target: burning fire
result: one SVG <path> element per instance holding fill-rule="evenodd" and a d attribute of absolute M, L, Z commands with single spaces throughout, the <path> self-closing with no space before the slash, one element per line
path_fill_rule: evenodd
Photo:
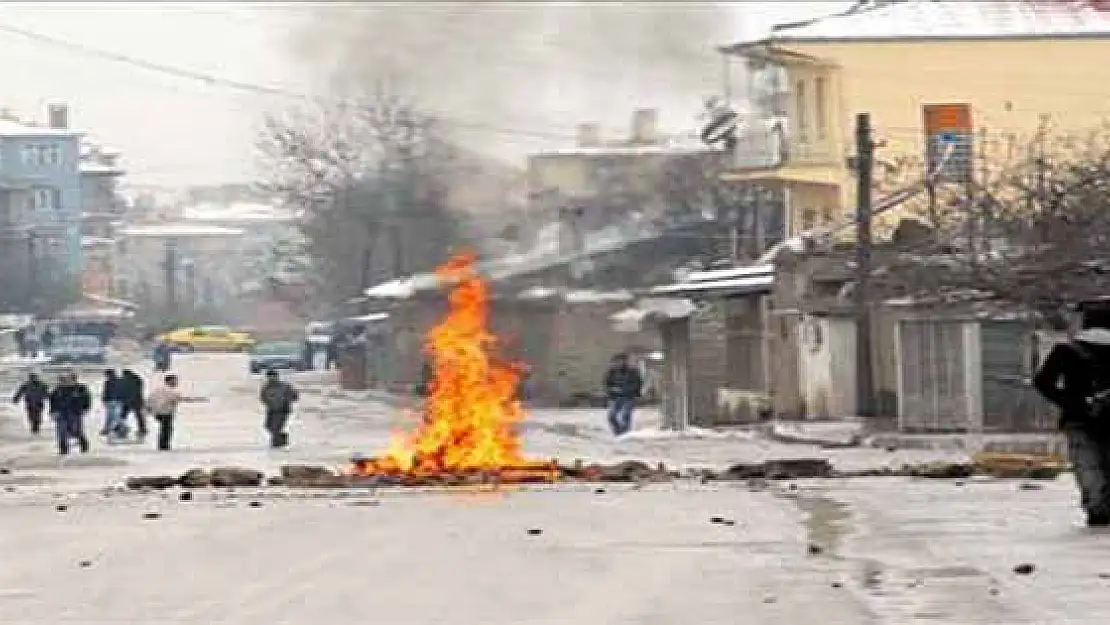
<path fill-rule="evenodd" d="M 497 339 L 488 328 L 488 288 L 475 270 L 473 254 L 455 256 L 435 271 L 440 282 L 451 287 L 448 312 L 426 335 L 425 348 L 434 373 L 421 414 L 421 422 L 415 431 L 396 434 L 387 450 L 381 457 L 356 460 L 354 470 L 358 476 L 430 476 L 495 475 L 501 482 L 552 481 L 558 477 L 558 463 L 530 461 L 524 457 L 517 427 L 525 415 L 517 395 L 521 372 L 519 366 L 499 360 L 495 354 Z"/>

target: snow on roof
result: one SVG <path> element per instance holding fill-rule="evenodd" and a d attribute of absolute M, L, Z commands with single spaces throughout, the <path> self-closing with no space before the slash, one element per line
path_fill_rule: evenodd
<path fill-rule="evenodd" d="M 126 173 L 120 166 L 111 166 L 93 162 L 82 162 L 79 166 L 79 172 L 82 174 L 105 175 L 122 175 Z"/>
<path fill-rule="evenodd" d="M 774 282 L 774 275 L 760 275 L 756 276 L 731 279 L 696 282 L 679 283 L 654 287 L 649 291 L 654 294 L 664 294 L 695 293 L 713 291 L 724 291 L 746 293 L 752 293 L 770 290 Z"/>
<path fill-rule="evenodd" d="M 114 239 L 102 237 L 85 236 L 81 238 L 81 245 L 84 247 L 93 247 L 97 246 L 110 245 L 114 243 Z"/>
<path fill-rule="evenodd" d="M 434 274 L 422 274 L 411 277 L 391 280 L 367 289 L 364 294 L 367 298 L 386 299 L 407 299 L 418 291 L 436 288 L 438 284 L 438 280 Z"/>
<path fill-rule="evenodd" d="M 291 221 L 299 218 L 296 212 L 260 203 L 241 203 L 221 204 L 205 203 L 186 207 L 182 213 L 186 220 L 205 221 L 236 222 L 279 221 Z"/>
<path fill-rule="evenodd" d="M 672 284 L 656 286 L 650 289 L 649 293 L 662 295 L 669 294 L 696 293 L 715 291 L 726 291 L 736 293 L 751 293 L 769 290 L 774 285 L 774 265 L 761 264 L 758 265 L 692 273 L 686 280 Z"/>
<path fill-rule="evenodd" d="M 118 299 L 92 293 L 83 293 L 81 298 L 90 302 L 98 303 L 126 309 L 137 309 L 140 307 L 137 303 L 126 300 Z"/>
<path fill-rule="evenodd" d="M 352 317 L 347 319 L 348 321 L 358 323 L 372 323 L 386 320 L 391 316 L 387 313 L 383 312 L 374 312 L 376 313 L 371 313 L 360 316 Z"/>
<path fill-rule="evenodd" d="M 686 277 L 685 282 L 694 282 L 732 279 L 737 278 L 757 276 L 767 274 L 773 274 L 775 269 L 773 264 L 759 264 L 759 265 L 736 267 L 713 270 L 692 272 Z"/>
<path fill-rule="evenodd" d="M 696 154 L 712 152 L 716 150 L 704 144 L 676 140 L 661 144 L 641 145 L 619 145 L 587 147 L 578 147 L 544 150 L 532 155 L 536 157 L 555 156 L 635 156 Z"/>
<path fill-rule="evenodd" d="M 39 126 L 32 125 L 9 119 L 0 119 L 0 137 L 10 137 L 27 136 L 34 137 L 45 136 L 78 137 L 82 136 L 85 132 L 72 129 L 62 129 Z"/>
<path fill-rule="evenodd" d="M 233 237 L 241 236 L 246 232 L 242 229 L 189 223 L 164 223 L 158 224 L 130 226 L 122 230 L 123 235 L 131 237 Z"/>
<path fill-rule="evenodd" d="M 1058 3 L 1005 0 L 984 2 L 940 0 L 908 0 L 856 11 L 843 12 L 804 22 L 775 26 L 763 41 L 781 42 L 800 41 L 885 39 L 987 38 L 1110 36 L 1110 13 Z"/>
<path fill-rule="evenodd" d="M 620 302 L 631 301 L 635 297 L 629 292 L 624 290 L 611 292 L 588 290 L 572 290 L 563 294 L 564 300 L 568 303 L 597 303 Z"/>

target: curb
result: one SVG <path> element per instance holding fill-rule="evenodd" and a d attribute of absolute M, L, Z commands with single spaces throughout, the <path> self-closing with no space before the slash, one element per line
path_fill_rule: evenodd
<path fill-rule="evenodd" d="M 754 430 L 762 437 L 780 444 L 814 446 L 826 449 L 857 448 L 865 445 L 865 437 L 857 432 L 846 440 L 839 438 L 823 438 L 814 436 L 796 435 L 777 431 L 774 424 L 765 424 Z"/>

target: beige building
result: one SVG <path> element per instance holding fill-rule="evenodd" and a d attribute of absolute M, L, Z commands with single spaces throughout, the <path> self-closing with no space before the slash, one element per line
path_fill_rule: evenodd
<path fill-rule="evenodd" d="M 737 69 L 728 92 L 751 99 L 729 179 L 771 185 L 787 191 L 786 219 L 791 234 L 826 222 L 849 219 L 855 202 L 854 182 L 846 160 L 853 152 L 853 124 L 857 112 L 871 113 L 880 161 L 894 162 L 906 157 L 920 161 L 923 178 L 929 145 L 937 155 L 948 142 L 956 146 L 947 162 L 943 178 L 956 184 L 1015 156 L 1046 126 L 1053 133 L 1084 137 L 1107 121 L 1106 86 L 1110 80 L 1110 65 L 1104 62 L 1110 39 L 1110 12 L 1073 8 L 1082 3 L 1002 1 L 983 2 L 909 0 L 776 27 L 767 38 L 735 43 L 721 48 Z M 895 210 L 879 218 L 880 226 L 896 224 L 899 214 Z"/>

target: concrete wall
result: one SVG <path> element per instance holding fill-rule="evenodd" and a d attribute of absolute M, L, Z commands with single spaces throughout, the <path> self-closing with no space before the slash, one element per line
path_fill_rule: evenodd
<path fill-rule="evenodd" d="M 498 338 L 498 351 L 506 359 L 527 365 L 531 371 L 531 400 L 540 405 L 595 405 L 602 397 L 602 378 L 613 353 L 631 351 L 652 351 L 660 348 L 656 332 L 620 333 L 613 330 L 610 316 L 625 305 L 618 303 L 567 303 L 556 299 L 538 301 L 498 299 L 491 303 L 491 329 Z M 382 385 L 395 390 L 407 390 L 418 381 L 424 359 L 424 338 L 428 330 L 440 320 L 445 309 L 443 299 L 430 294 L 400 303 L 392 309 L 386 340 L 387 350 L 385 372 L 382 376 Z"/>

